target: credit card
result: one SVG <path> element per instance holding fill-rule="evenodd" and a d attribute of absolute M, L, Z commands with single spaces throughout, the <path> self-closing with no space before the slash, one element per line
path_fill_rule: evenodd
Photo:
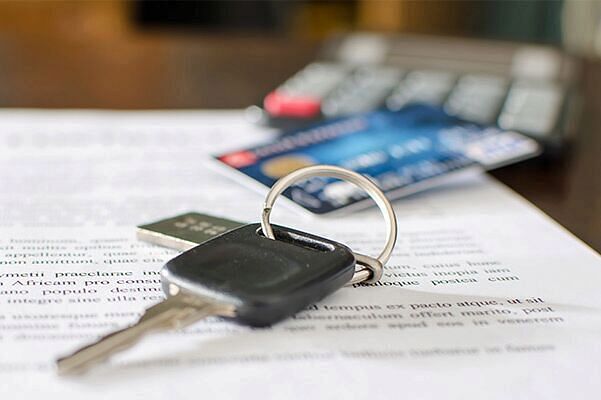
<path fill-rule="evenodd" d="M 236 172 L 241 181 L 264 190 L 270 187 L 281 177 L 301 167 L 319 164 L 327 164 L 341 166 L 369 176 L 392 199 L 430 187 L 444 181 L 448 177 L 472 168 L 488 169 L 534 156 L 540 152 L 537 142 L 521 134 L 464 121 L 447 114 L 440 108 L 426 105 L 413 105 L 398 111 L 383 110 L 326 121 L 305 129 L 289 133 L 268 143 L 215 156 L 214 160 L 228 170 Z M 324 214 L 336 211 L 362 208 L 371 204 L 366 193 L 349 183 L 329 178 L 318 177 L 295 185 L 285 191 L 284 196 L 312 213 Z"/>

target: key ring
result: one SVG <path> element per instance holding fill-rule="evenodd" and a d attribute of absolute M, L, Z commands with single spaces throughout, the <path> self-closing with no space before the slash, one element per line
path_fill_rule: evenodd
<path fill-rule="evenodd" d="M 383 274 L 383 266 L 389 260 L 396 242 L 397 234 L 396 217 L 391 203 L 381 190 L 368 178 L 356 172 L 341 167 L 329 165 L 316 165 L 298 169 L 280 179 L 272 186 L 265 199 L 261 221 L 261 226 L 263 233 L 268 239 L 276 240 L 269 219 L 275 201 L 282 192 L 295 183 L 314 177 L 332 177 L 347 181 L 366 191 L 379 207 L 384 217 L 386 224 L 386 234 L 387 238 L 382 252 L 375 258 L 355 253 L 357 264 L 366 267 L 356 270 L 350 284 L 362 282 L 377 282 Z"/>

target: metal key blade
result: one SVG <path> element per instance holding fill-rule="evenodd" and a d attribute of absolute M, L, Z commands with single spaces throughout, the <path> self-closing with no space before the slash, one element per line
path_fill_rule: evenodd
<path fill-rule="evenodd" d="M 137 227 L 137 236 L 140 240 L 177 250 L 185 251 L 199 244 L 207 241 L 223 233 L 242 226 L 246 224 L 231 220 L 194 212 L 190 212 L 169 218 L 143 225 Z"/>
<path fill-rule="evenodd" d="M 214 315 L 228 315 L 231 311 L 223 306 L 183 294 L 179 294 L 167 298 L 166 300 L 147 309 L 137 323 L 121 330 L 108 334 L 97 341 L 80 349 L 69 355 L 57 360 L 58 373 L 63 375 L 83 372 L 92 366 L 106 360 L 116 353 L 131 347 L 147 334 L 173 329 L 180 329 L 203 318 Z"/>

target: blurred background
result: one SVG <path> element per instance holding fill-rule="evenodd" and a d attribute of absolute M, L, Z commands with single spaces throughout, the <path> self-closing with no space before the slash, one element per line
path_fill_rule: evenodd
<path fill-rule="evenodd" d="M 597 31 L 599 19 L 599 3 L 591 1 L 411 1 L 396 0 L 312 1 L 155 1 L 149 0 L 43 1 L 0 1 L 0 103 L 5 106 L 60 107 L 160 108 L 169 107 L 244 107 L 258 99 L 316 56 L 321 41 L 335 34 L 357 30 L 390 33 L 412 33 L 484 38 L 563 45 L 593 56 L 601 47 L 601 30 Z"/>
<path fill-rule="evenodd" d="M 382 39 L 390 46 L 386 58 L 412 70 L 435 65 L 454 74 L 491 73 L 503 78 L 503 90 L 492 123 L 514 123 L 520 116 L 523 126 L 533 127 L 532 117 L 548 112 L 542 105 L 558 97 L 557 115 L 548 133 L 529 132 L 547 147 L 544 157 L 497 170 L 492 174 L 527 198 L 596 249 L 601 250 L 601 55 L 601 2 L 584 0 L 540 1 L 409 1 L 405 0 L 301 1 L 208 1 L 92 0 L 88 1 L 0 1 L 0 107 L 159 109 L 243 108 L 262 104 L 263 98 L 307 64 L 321 59 L 360 63 L 361 55 L 374 53 L 375 42 L 347 43 L 344 39 L 360 31 Z M 518 93 L 516 102 L 529 101 L 535 105 L 516 117 L 511 99 L 513 88 L 523 88 L 524 81 L 528 89 L 546 84 L 543 98 Z"/>

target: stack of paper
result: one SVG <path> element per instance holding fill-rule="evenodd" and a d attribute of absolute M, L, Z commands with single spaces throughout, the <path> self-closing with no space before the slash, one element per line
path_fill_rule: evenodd
<path fill-rule="evenodd" d="M 109 331 L 132 323 L 144 308 L 162 298 L 158 270 L 175 252 L 136 241 L 135 225 L 192 210 L 244 221 L 258 221 L 262 197 L 205 168 L 207 156 L 267 139 L 272 134 L 247 125 L 240 112 L 154 112 L 150 113 L 5 111 L 0 114 L 0 393 L 1 399 L 106 399 L 287 398 L 552 399 L 597 399 L 601 390 L 601 257 L 520 197 L 482 174 L 394 202 L 399 219 L 399 241 L 381 283 L 348 287 L 289 320 L 269 329 L 251 329 L 216 319 L 205 320 L 183 331 L 153 336 L 86 375 L 66 378 L 56 376 L 53 360 Z M 311 217 L 278 206 L 272 221 L 342 241 L 360 253 L 377 254 L 384 240 L 384 225 L 376 208 L 334 219 Z"/>

